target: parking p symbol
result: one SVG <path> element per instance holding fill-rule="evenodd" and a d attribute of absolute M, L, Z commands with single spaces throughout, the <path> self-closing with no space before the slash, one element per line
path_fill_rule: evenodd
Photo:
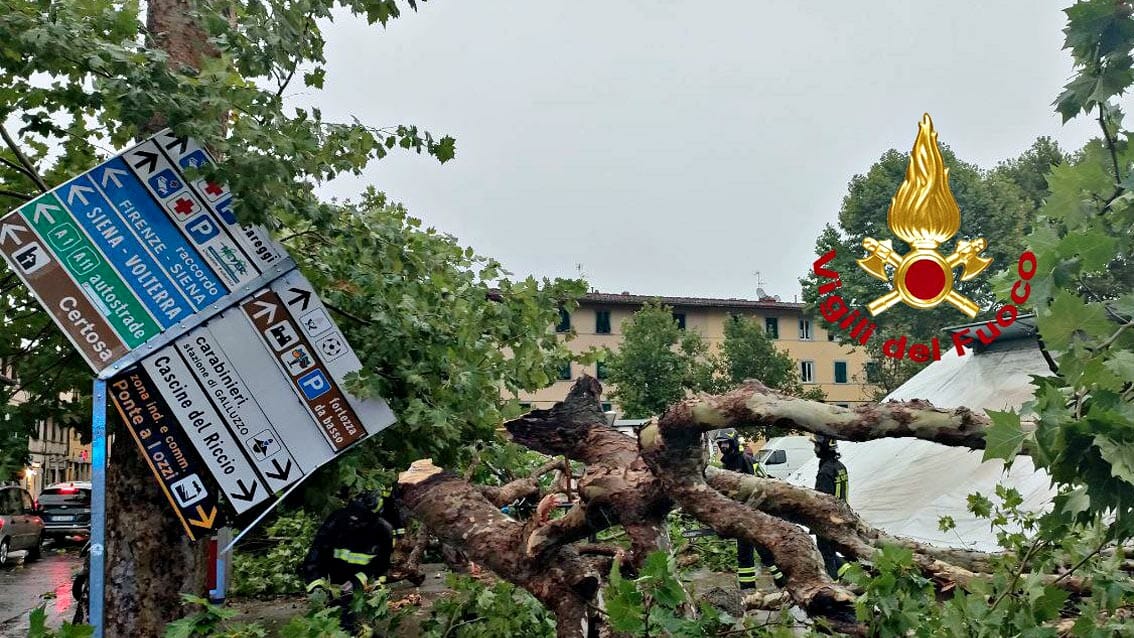
<path fill-rule="evenodd" d="M 312 400 L 324 394 L 331 389 L 330 384 L 323 372 L 317 369 L 299 378 L 298 381 L 300 388 L 308 400 Z"/>

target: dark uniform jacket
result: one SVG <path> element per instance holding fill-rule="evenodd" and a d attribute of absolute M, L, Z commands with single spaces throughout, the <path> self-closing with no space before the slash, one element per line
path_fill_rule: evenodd
<path fill-rule="evenodd" d="M 743 453 L 738 452 L 736 453 L 722 454 L 722 465 L 725 469 L 744 474 L 754 475 L 754 466 L 751 459 Z"/>
<path fill-rule="evenodd" d="M 848 474 L 844 465 L 837 458 L 825 457 L 820 459 L 819 469 L 817 473 L 815 489 L 820 492 L 833 495 L 840 500 L 847 501 Z"/>
<path fill-rule="evenodd" d="M 357 580 L 354 574 L 361 573 L 371 580 L 384 575 L 389 568 L 394 542 L 393 526 L 378 513 L 369 510 L 355 500 L 347 506 L 334 512 L 323 522 L 301 567 L 301 574 L 307 584 L 324 577 L 335 585 Z M 393 499 L 385 499 L 388 504 Z"/>

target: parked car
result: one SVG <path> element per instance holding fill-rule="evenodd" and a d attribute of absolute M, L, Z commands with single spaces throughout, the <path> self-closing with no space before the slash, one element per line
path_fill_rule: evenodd
<path fill-rule="evenodd" d="M 756 453 L 755 462 L 768 476 L 783 480 L 814 457 L 814 444 L 810 437 L 804 436 L 787 436 L 770 439 L 763 448 Z"/>
<path fill-rule="evenodd" d="M 90 482 L 66 482 L 52 485 L 44 489 L 39 498 L 38 503 L 41 510 L 47 536 L 53 538 L 58 538 L 70 536 L 80 536 L 89 537 L 91 528 L 91 498 L 92 488 Z"/>
<path fill-rule="evenodd" d="M 15 486 L 0 487 L 0 565 L 6 563 L 11 551 L 27 550 L 26 560 L 35 560 L 41 557 L 44 534 L 44 524 L 39 514 L 38 506 L 26 490 Z"/>

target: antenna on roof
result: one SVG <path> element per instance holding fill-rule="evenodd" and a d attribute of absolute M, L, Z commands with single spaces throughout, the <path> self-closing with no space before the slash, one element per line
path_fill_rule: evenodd
<path fill-rule="evenodd" d="M 768 296 L 764 289 L 762 288 L 757 288 L 756 292 L 757 294 L 757 299 L 763 299 L 767 297 Z"/>

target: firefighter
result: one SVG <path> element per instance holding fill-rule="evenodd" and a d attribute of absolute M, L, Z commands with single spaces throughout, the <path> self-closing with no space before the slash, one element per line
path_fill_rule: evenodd
<path fill-rule="evenodd" d="M 349 630 L 354 628 L 355 622 L 350 606 L 354 591 L 361 588 L 363 577 L 370 581 L 384 582 L 401 524 L 401 516 L 389 490 L 364 493 L 354 498 L 344 507 L 331 513 L 324 521 L 316 533 L 311 547 L 300 568 L 309 593 L 321 588 L 318 580 L 324 579 L 333 584 L 342 586 L 342 595 L 329 603 L 342 608 L 342 626 Z"/>
<path fill-rule="evenodd" d="M 775 566 L 770 552 L 761 548 L 754 548 L 750 543 L 737 538 L 737 558 L 738 562 L 737 575 L 740 590 L 755 588 L 756 580 L 756 569 L 754 561 L 754 550 L 759 553 L 762 564 L 766 567 L 777 586 L 782 586 L 784 578 L 779 569 Z M 721 453 L 722 466 L 726 469 L 744 474 L 755 475 L 754 465 L 748 457 L 741 452 L 739 435 L 734 429 L 720 431 L 715 437 L 715 441 Z"/>
<path fill-rule="evenodd" d="M 836 440 L 824 435 L 815 435 L 814 448 L 819 464 L 815 487 L 817 491 L 832 495 L 842 501 L 847 502 L 848 482 L 848 474 L 845 466 L 841 463 Z M 836 578 L 842 574 L 846 563 L 837 553 L 831 541 L 817 537 L 817 546 L 823 558 L 826 570 L 832 578 Z"/>

